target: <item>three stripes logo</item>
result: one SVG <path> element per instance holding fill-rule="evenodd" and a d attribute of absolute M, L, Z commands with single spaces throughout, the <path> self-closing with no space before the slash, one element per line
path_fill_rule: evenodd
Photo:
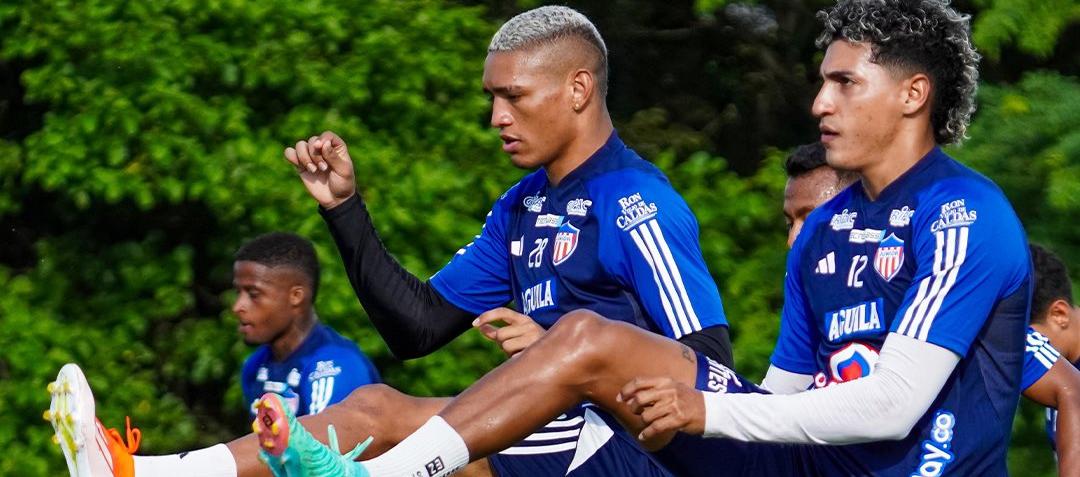
<path fill-rule="evenodd" d="M 819 260 L 814 272 L 815 274 L 826 275 L 830 275 L 835 273 L 835 252 L 829 252 L 825 257 Z"/>
<path fill-rule="evenodd" d="M 1025 349 L 1026 353 L 1031 353 L 1046 369 L 1050 369 L 1060 356 L 1060 353 L 1049 343 L 1049 339 L 1040 333 L 1031 329 L 1030 328 L 1026 338 Z"/>

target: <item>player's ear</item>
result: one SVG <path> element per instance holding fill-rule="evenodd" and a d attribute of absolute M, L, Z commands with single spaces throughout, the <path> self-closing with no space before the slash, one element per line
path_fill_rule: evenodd
<path fill-rule="evenodd" d="M 295 285 L 290 288 L 289 295 L 289 304 L 294 307 L 302 305 L 307 297 L 308 291 L 306 287 L 299 285 Z"/>
<path fill-rule="evenodd" d="M 929 77 L 923 73 L 916 73 L 902 82 L 903 85 L 902 98 L 904 102 L 903 107 L 903 111 L 905 115 L 911 115 L 916 113 L 925 106 L 929 105 L 932 88 Z"/>
<path fill-rule="evenodd" d="M 582 112 L 595 93 L 596 83 L 596 79 L 592 72 L 587 69 L 582 68 L 574 71 L 570 79 L 571 85 L 571 106 L 575 112 Z"/>
<path fill-rule="evenodd" d="M 1071 324 L 1071 319 L 1072 306 L 1065 300 L 1059 299 L 1052 302 L 1048 308 L 1046 322 L 1062 330 L 1068 329 Z"/>

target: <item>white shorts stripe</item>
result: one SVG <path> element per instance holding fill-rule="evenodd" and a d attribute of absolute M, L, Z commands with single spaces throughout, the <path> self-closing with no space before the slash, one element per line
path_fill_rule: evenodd
<path fill-rule="evenodd" d="M 499 454 L 510 455 L 532 455 L 556 453 L 571 450 L 576 448 L 577 442 L 575 441 L 565 443 L 552 445 L 538 446 L 532 446 L 512 447 L 499 452 Z"/>
<path fill-rule="evenodd" d="M 654 263 L 651 255 L 637 230 L 630 230 L 630 234 L 632 238 L 652 270 L 654 280 L 656 284 L 661 299 L 662 305 L 675 339 L 679 338 L 684 334 L 681 329 L 676 319 L 669 300 Z"/>
<path fill-rule="evenodd" d="M 583 423 L 584 419 L 581 417 L 576 417 L 566 420 L 559 420 L 553 421 L 549 423 L 544 426 L 545 429 L 553 428 L 557 428 L 572 427 Z"/>
<path fill-rule="evenodd" d="M 537 432 L 528 436 L 523 440 L 527 441 L 545 441 L 570 438 L 576 438 L 580 433 L 580 429 L 570 429 L 572 430 L 548 432 Z"/>

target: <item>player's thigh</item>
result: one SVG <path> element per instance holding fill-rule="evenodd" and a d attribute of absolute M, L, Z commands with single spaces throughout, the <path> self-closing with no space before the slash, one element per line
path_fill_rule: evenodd
<path fill-rule="evenodd" d="M 616 401 L 616 397 L 623 386 L 633 379 L 639 377 L 668 377 L 693 387 L 697 377 L 697 357 L 695 352 L 686 345 L 626 323 L 607 319 L 590 312 L 579 313 L 575 312 L 563 317 L 552 329 L 553 338 L 562 338 L 566 340 L 562 345 L 581 359 L 582 365 L 575 367 L 580 374 L 574 378 L 586 390 L 585 394 L 588 399 L 611 412 L 632 430 L 639 430 L 644 427 L 639 418 L 622 403 Z"/>

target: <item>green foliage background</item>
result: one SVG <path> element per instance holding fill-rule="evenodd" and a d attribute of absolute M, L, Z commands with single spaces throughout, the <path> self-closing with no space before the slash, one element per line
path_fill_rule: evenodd
<path fill-rule="evenodd" d="M 144 453 L 172 452 L 228 440 L 246 429 L 246 412 L 235 377 L 248 350 L 236 337 L 230 306 L 231 253 L 246 239 L 270 230 L 293 230 L 315 241 L 325 273 L 317 307 L 323 320 L 359 342 L 394 387 L 419 395 L 455 394 L 501 360 L 498 353 L 472 332 L 427 358 L 403 363 L 391 358 L 351 292 L 332 240 L 280 150 L 297 140 L 330 128 L 345 136 L 358 163 L 358 180 L 384 241 L 406 267 L 421 276 L 430 275 L 477 232 L 490 203 L 521 175 L 499 152 L 497 133 L 487 127 L 488 103 L 478 86 L 486 44 L 501 21 L 536 1 L 212 1 L 120 2 L 99 0 L 42 2 L 11 0 L 0 5 L 0 325 L 0 475 L 60 475 L 64 464 L 40 415 L 49 402 L 44 387 L 64 362 L 80 362 L 98 396 L 99 416 L 109 426 L 121 426 L 126 414 L 144 431 Z M 811 17 L 822 1 L 692 1 L 661 11 L 656 2 L 574 2 L 598 22 L 613 53 L 612 109 L 624 138 L 665 170 L 699 217 L 706 259 L 726 298 L 741 372 L 760 379 L 776 334 L 786 235 L 779 210 L 784 180 L 780 165 L 787 148 L 816 136 L 809 110 L 818 55 L 810 42 L 818 27 Z M 974 15 L 978 45 L 990 54 L 971 140 L 949 151 L 997 181 L 1013 201 L 1033 240 L 1048 244 L 1076 265 L 1080 250 L 1075 221 L 1080 213 L 1080 88 L 1076 57 L 1057 40 L 1075 38 L 1076 1 L 981 0 L 959 5 Z M 1019 475 L 1050 475 L 1054 463 L 1042 437 L 1040 411 L 1028 405 L 1019 414 L 1010 465 Z M 647 77 L 635 57 L 660 58 L 677 45 L 665 70 L 703 73 Z"/>

